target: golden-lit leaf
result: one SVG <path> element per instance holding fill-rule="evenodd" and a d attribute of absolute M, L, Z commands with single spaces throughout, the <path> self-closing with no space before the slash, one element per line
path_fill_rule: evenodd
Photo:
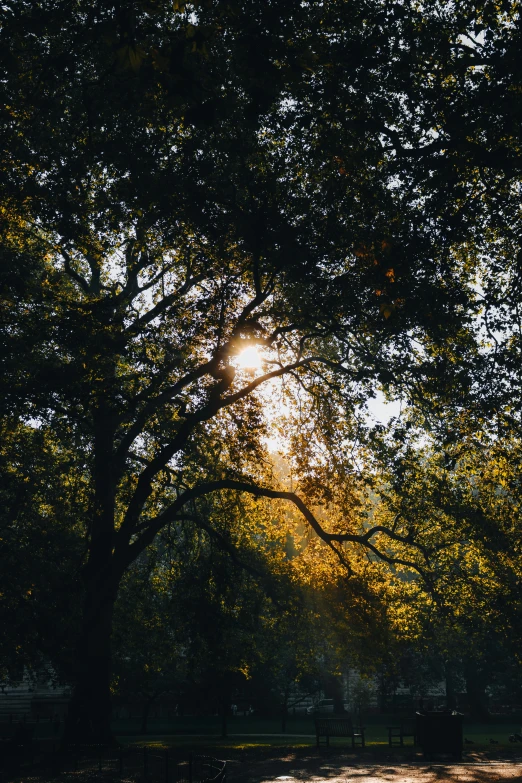
<path fill-rule="evenodd" d="M 391 303 L 383 303 L 382 305 L 381 303 L 379 310 L 386 320 L 387 319 L 392 315 L 396 308 L 395 304 Z"/>

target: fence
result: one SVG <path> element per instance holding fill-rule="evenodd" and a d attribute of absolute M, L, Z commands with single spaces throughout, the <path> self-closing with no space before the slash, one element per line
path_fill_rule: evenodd
<path fill-rule="evenodd" d="M 54 774 L 71 773 L 109 773 L 111 777 L 122 777 L 155 783 L 226 783 L 226 762 L 210 756 L 190 754 L 188 758 L 180 758 L 179 753 L 170 749 L 158 749 L 147 747 L 138 747 L 114 749 L 101 746 L 70 747 L 67 751 L 42 754 L 33 756 L 28 754 L 22 756 L 9 754 L 4 757 L 4 773 L 14 768 L 34 771 L 38 768 L 50 770 Z"/>
<path fill-rule="evenodd" d="M 55 723 L 59 724 L 64 722 L 64 717 L 58 714 L 52 715 L 42 715 L 30 713 L 22 713 L 4 712 L 0 711 L 0 724 L 6 724 L 13 725 L 21 723 L 37 723 L 35 724 Z"/>

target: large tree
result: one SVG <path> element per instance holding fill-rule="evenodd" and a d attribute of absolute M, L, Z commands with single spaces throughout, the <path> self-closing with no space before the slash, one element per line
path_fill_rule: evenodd
<path fill-rule="evenodd" d="M 346 447 L 361 440 L 363 424 L 357 410 L 376 381 L 387 381 L 409 368 L 411 346 L 431 335 L 436 345 L 456 334 L 462 342 L 470 296 L 469 268 L 454 249 L 470 237 L 462 220 L 447 241 L 435 219 L 423 219 L 422 204 L 441 188 L 410 163 L 415 147 L 423 161 L 437 121 L 430 108 L 438 95 L 445 99 L 449 75 L 437 76 L 449 49 L 455 74 L 469 55 L 460 38 L 475 29 L 486 6 L 497 41 L 499 11 L 488 4 L 471 4 L 460 14 L 396 3 L 210 2 L 34 3 L 5 3 L 0 49 L 4 75 L 2 222 L 4 228 L 2 294 L 5 304 L 1 403 L 7 418 L 19 417 L 62 440 L 77 455 L 71 470 L 82 471 L 88 482 L 84 523 L 88 545 L 82 575 L 85 598 L 69 733 L 109 738 L 110 637 L 113 607 L 123 573 L 163 527 L 202 518 L 199 505 L 210 492 L 241 492 L 292 501 L 322 540 L 342 556 L 343 542 L 355 542 L 376 552 L 374 531 L 412 540 L 394 529 L 361 529 L 353 490 L 357 471 Z M 303 415 L 295 439 L 303 497 L 270 484 L 263 462 L 269 400 L 259 390 L 285 378 Z M 243 348 L 260 346 L 264 361 L 254 373 L 237 360 Z M 338 505 L 331 523 L 312 514 L 303 502 Z M 463 167 L 459 181 L 468 182 L 469 168 Z M 423 94 L 425 80 L 434 94 Z"/>

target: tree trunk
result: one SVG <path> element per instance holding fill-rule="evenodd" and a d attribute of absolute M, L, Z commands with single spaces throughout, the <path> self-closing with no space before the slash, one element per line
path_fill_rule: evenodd
<path fill-rule="evenodd" d="M 63 739 L 64 745 L 77 744 L 114 744 L 114 739 L 111 728 L 111 697 L 110 693 L 111 671 L 111 640 L 113 609 L 119 583 L 114 579 L 109 580 L 98 579 L 86 585 L 86 595 L 84 607 L 83 626 L 79 641 L 75 663 L 75 685 L 71 701 Z"/>
<path fill-rule="evenodd" d="M 488 720 L 489 714 L 485 689 L 487 685 L 487 680 L 482 671 L 473 663 L 468 663 L 465 674 L 466 688 L 471 717 L 481 720 Z"/>
<path fill-rule="evenodd" d="M 384 668 L 379 675 L 379 687 L 378 694 L 379 710 L 381 714 L 387 713 L 389 709 L 389 697 L 391 689 L 391 683 L 387 672 Z"/>
<path fill-rule="evenodd" d="M 333 699 L 334 705 L 334 714 L 341 714 L 345 713 L 342 681 L 341 677 L 336 675 L 330 675 L 325 684 L 325 691 L 328 697 Z"/>
<path fill-rule="evenodd" d="M 449 710 L 455 710 L 457 701 L 455 685 L 455 679 L 452 661 L 445 661 L 444 665 L 446 689 L 446 708 Z"/>
<path fill-rule="evenodd" d="M 90 743 L 113 744 L 114 740 L 111 728 L 111 642 L 113 610 L 123 569 L 116 569 L 113 557 L 114 539 L 115 481 L 113 459 L 114 431 L 115 419 L 107 400 L 102 398 L 94 415 L 94 503 L 90 533 L 89 556 L 82 574 L 85 591 L 82 626 L 75 663 L 75 686 L 63 739 L 64 744 Z M 114 375 L 114 364 L 109 359 L 109 367 L 106 374 L 109 379 Z"/>
<path fill-rule="evenodd" d="M 223 699 L 221 709 L 221 718 L 222 716 L 221 725 L 221 734 L 222 738 L 226 738 L 228 736 L 227 723 L 227 703 Z"/>
<path fill-rule="evenodd" d="M 282 703 L 281 708 L 281 730 L 283 734 L 286 733 L 286 727 L 288 712 L 289 685 L 287 685 L 284 690 Z"/>
<path fill-rule="evenodd" d="M 142 720 L 140 732 L 141 734 L 146 735 L 148 730 L 148 719 L 150 712 L 151 707 L 156 698 L 156 694 L 146 700 L 143 706 L 142 713 Z"/>

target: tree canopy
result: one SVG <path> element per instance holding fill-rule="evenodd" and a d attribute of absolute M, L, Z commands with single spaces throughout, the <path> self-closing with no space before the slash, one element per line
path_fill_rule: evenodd
<path fill-rule="evenodd" d="M 40 4 L 5 2 L 0 51 L 3 69 L 2 254 L 1 293 L 4 304 L 2 406 L 7 421 L 20 420 L 74 457 L 62 467 L 76 501 L 81 493 L 87 549 L 81 574 L 85 599 L 70 728 L 108 733 L 112 609 L 124 572 L 165 527 L 191 522 L 204 527 L 207 495 L 243 493 L 293 503 L 319 538 L 347 565 L 359 546 L 390 563 L 406 559 L 390 551 L 389 542 L 410 547 L 417 544 L 408 526 L 369 525 L 360 488 L 372 462 L 364 403 L 379 385 L 404 398 L 460 406 L 493 354 L 481 345 L 480 317 L 505 311 L 500 300 L 516 237 L 516 180 L 519 170 L 516 49 L 519 33 L 516 3 L 468 2 L 459 5 L 376 2 L 275 3 L 263 1 L 75 3 L 48 0 Z M 278 409 L 284 412 L 299 494 L 275 482 L 265 443 Z M 515 344 L 509 329 L 500 355 L 508 378 Z M 242 350 L 254 347 L 261 352 L 257 370 L 241 364 Z"/>

